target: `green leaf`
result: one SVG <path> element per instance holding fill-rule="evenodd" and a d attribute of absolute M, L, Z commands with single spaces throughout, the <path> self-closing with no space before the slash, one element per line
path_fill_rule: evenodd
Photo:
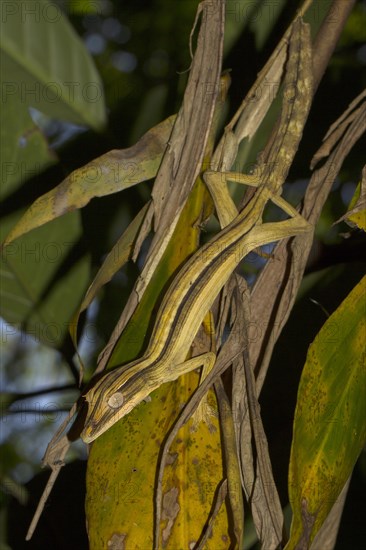
<path fill-rule="evenodd" d="M 364 277 L 324 325 L 310 347 L 300 382 L 294 424 L 294 429 L 289 472 L 289 492 L 293 515 L 290 539 L 285 550 L 308 548 L 326 518 L 349 476 L 366 441 L 366 380 L 365 357 L 365 333 L 366 329 L 365 304 L 366 276 Z"/>
<path fill-rule="evenodd" d="M 0 145 L 2 169 L 2 177 L 0 189 L 0 198 L 4 198 L 13 192 L 19 187 L 31 176 L 37 175 L 47 167 L 56 161 L 56 156 L 48 147 L 47 141 L 39 129 L 33 122 L 25 104 L 20 104 L 16 97 L 11 96 L 6 99 L 6 107 L 1 109 L 0 120 Z"/>
<path fill-rule="evenodd" d="M 257 50 L 262 50 L 262 49 L 282 12 L 285 6 L 285 0 L 280 0 L 274 3 L 268 2 L 260 2 L 257 7 L 257 8 L 250 19 L 250 28 L 255 37 Z M 248 1 L 249 7 L 254 2 Z"/>
<path fill-rule="evenodd" d="M 158 121 L 162 120 L 164 116 L 164 105 L 166 101 L 168 92 L 167 86 L 163 84 L 159 84 L 147 92 L 137 114 L 130 137 L 132 143 L 133 142 L 137 141 L 141 135 L 145 133 L 150 128 L 157 125 Z"/>
<path fill-rule="evenodd" d="M 103 262 L 97 274 L 90 285 L 85 295 L 81 304 L 76 313 L 70 326 L 70 332 L 75 348 L 77 348 L 77 333 L 79 317 L 81 313 L 87 309 L 101 288 L 108 283 L 117 272 L 131 257 L 133 249 L 133 245 L 136 239 L 148 209 L 149 203 L 147 203 L 134 218 L 113 247 Z"/>
<path fill-rule="evenodd" d="M 81 235 L 80 213 L 74 212 L 54 222 L 47 227 L 40 228 L 18 240 L 16 244 L 12 244 L 1 251 L 1 305 L 0 314 L 9 324 L 30 334 L 37 340 L 53 347 L 60 346 L 68 329 L 68 324 L 86 288 L 89 274 L 89 260 L 85 255 L 69 265 L 69 260 L 75 243 Z M 6 232 L 15 221 L 13 215 L 2 221 L 1 231 Z"/>
<path fill-rule="evenodd" d="M 240 35 L 246 27 L 252 20 L 260 7 L 261 0 L 239 0 L 234 3 L 227 3 L 226 7 L 225 28 L 225 34 L 224 51 L 226 55 L 238 39 Z"/>
<path fill-rule="evenodd" d="M 9 96 L 15 96 L 21 104 L 33 107 L 52 118 L 64 119 L 77 124 L 88 125 L 96 129 L 102 128 L 106 120 L 103 86 L 93 61 L 82 42 L 73 29 L 60 7 L 46 0 L 40 0 L 32 4 L 18 0 L 14 0 L 2 8 L 0 48 L 2 73 L 2 101 L 6 103 Z"/>
<path fill-rule="evenodd" d="M 68 9 L 71 13 L 81 15 L 83 16 L 91 14 L 102 15 L 100 14 L 108 13 L 108 4 L 105 3 L 104 0 L 67 0 L 68 5 Z"/>

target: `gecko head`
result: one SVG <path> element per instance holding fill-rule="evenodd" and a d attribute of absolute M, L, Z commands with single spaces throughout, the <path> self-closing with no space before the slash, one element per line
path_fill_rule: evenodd
<path fill-rule="evenodd" d="M 90 443 L 101 435 L 118 421 L 130 412 L 136 405 L 146 397 L 143 391 L 142 381 L 136 374 L 128 369 L 121 373 L 120 367 L 106 374 L 90 387 L 83 397 L 84 403 L 83 408 L 86 408 L 84 427 L 80 435 L 82 439 L 85 443 Z"/>

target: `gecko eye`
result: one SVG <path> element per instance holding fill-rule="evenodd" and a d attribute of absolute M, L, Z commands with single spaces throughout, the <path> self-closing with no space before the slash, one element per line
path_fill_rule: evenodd
<path fill-rule="evenodd" d="M 113 409 L 117 409 L 121 407 L 124 401 L 124 398 L 122 394 L 123 393 L 117 392 L 110 396 L 107 402 L 109 407 Z"/>

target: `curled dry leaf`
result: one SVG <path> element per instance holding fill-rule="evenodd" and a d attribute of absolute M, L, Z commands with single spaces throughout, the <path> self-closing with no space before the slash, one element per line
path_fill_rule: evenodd
<path fill-rule="evenodd" d="M 323 140 L 323 143 L 311 160 L 310 167 L 313 170 L 320 160 L 326 157 L 330 154 L 337 142 L 341 139 L 349 125 L 359 116 L 359 111 L 366 99 L 366 90 L 365 90 L 355 98 L 344 112 L 330 127 Z"/>

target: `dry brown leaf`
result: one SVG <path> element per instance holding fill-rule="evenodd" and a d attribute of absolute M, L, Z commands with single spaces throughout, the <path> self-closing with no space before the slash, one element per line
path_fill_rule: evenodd
<path fill-rule="evenodd" d="M 346 483 L 341 493 L 334 504 L 330 513 L 315 537 L 311 545 L 311 550 L 333 550 L 335 547 L 339 526 L 351 478 L 349 478 Z"/>
<path fill-rule="evenodd" d="M 320 160 L 328 156 L 337 142 L 341 139 L 345 132 L 347 127 L 359 116 L 359 109 L 362 109 L 362 105 L 366 97 L 366 90 L 365 90 L 355 98 L 344 112 L 330 127 L 323 140 L 323 143 L 311 160 L 310 168 L 313 169 Z"/>
<path fill-rule="evenodd" d="M 185 202 L 200 171 L 212 120 L 217 96 L 220 88 L 220 78 L 222 59 L 225 2 L 221 0 L 199 3 L 197 15 L 201 15 L 201 24 L 197 42 L 197 46 L 193 60 L 182 106 L 178 114 L 171 137 L 170 145 L 167 149 L 154 184 L 153 199 L 156 232 L 152 242 L 141 274 L 107 345 L 101 354 L 98 363 L 98 371 L 103 370 L 122 331 L 131 317 L 171 237 Z"/>
<path fill-rule="evenodd" d="M 244 508 L 242 491 L 241 486 L 241 474 L 237 447 L 236 442 L 234 422 L 229 399 L 224 388 L 221 377 L 215 383 L 215 390 L 219 407 L 222 442 L 221 443 L 225 458 L 226 473 L 228 486 L 228 493 L 232 517 L 233 527 L 238 547 L 241 548 L 243 543 L 244 529 Z"/>
<path fill-rule="evenodd" d="M 269 260 L 259 276 L 252 291 L 251 299 L 252 321 L 257 330 L 259 336 L 255 341 L 251 340 L 250 351 L 250 357 L 256 373 L 257 393 L 261 390 L 267 371 L 273 348 L 288 318 L 294 303 L 303 275 L 313 240 L 313 233 L 282 240 L 275 248 Z M 355 143 L 366 130 L 366 104 L 359 112 L 357 119 L 353 120 L 340 141 L 323 166 L 314 172 L 305 195 L 303 208 L 301 210 L 302 215 L 314 228 L 319 218 L 321 211 L 344 160 Z"/>
<path fill-rule="evenodd" d="M 261 544 L 266 548 L 275 550 L 281 542 L 284 519 L 280 502 L 273 476 L 267 441 L 260 415 L 260 409 L 256 393 L 254 375 L 250 365 L 248 350 L 248 339 L 247 328 L 251 322 L 249 306 L 249 295 L 246 283 L 241 277 L 236 276 L 237 290 L 234 294 L 235 300 L 235 307 L 241 314 L 242 324 L 240 328 L 243 346 L 242 355 L 235 361 L 233 367 L 232 400 L 232 413 L 236 430 L 236 439 L 239 452 L 241 467 L 241 477 L 245 495 L 250 506 L 255 527 Z"/>

